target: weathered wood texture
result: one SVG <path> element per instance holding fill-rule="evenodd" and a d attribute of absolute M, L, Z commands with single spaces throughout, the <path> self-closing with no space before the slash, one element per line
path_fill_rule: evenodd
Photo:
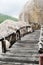
<path fill-rule="evenodd" d="M 40 32 L 41 31 L 37 30 L 35 32 L 27 34 L 26 36 L 22 37 L 21 41 L 17 41 L 12 47 L 13 48 L 8 49 L 7 53 L 3 54 L 5 53 L 0 54 L 0 65 L 2 64 L 3 65 L 40 65 L 38 64 L 39 62 L 38 63 L 39 59 L 38 48 L 38 44 L 37 44 L 39 40 Z"/>

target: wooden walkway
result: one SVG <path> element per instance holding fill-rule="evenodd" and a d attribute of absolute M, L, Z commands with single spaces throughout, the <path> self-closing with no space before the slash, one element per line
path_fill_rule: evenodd
<path fill-rule="evenodd" d="M 38 63 L 39 59 L 38 48 L 38 44 L 37 44 L 39 40 L 40 32 L 41 31 L 37 30 L 35 32 L 25 35 L 27 36 L 22 37 L 21 41 L 17 41 L 12 47 L 13 48 L 8 49 L 7 53 L 4 53 L 0 54 L 0 65 L 39 65 L 39 61 Z"/>

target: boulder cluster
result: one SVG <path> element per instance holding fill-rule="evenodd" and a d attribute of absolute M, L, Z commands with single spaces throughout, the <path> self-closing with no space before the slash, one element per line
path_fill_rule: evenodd
<path fill-rule="evenodd" d="M 29 3 L 29 0 L 27 1 L 27 3 L 24 5 L 22 12 L 20 13 L 19 18 L 20 20 L 27 22 L 34 25 L 37 30 L 37 28 L 40 28 L 40 25 L 43 24 L 43 0 L 31 0 L 31 2 Z M 34 24 L 35 24 L 35 25 Z"/>

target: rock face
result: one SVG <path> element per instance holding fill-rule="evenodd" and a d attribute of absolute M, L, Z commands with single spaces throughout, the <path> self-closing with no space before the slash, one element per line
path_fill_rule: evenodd
<path fill-rule="evenodd" d="M 25 21 L 25 22 L 34 23 L 39 23 L 37 24 L 42 23 L 43 23 L 42 20 L 43 22 L 43 0 L 31 0 L 30 4 L 29 1 L 26 3 L 22 11 L 19 16 L 19 19 Z"/>

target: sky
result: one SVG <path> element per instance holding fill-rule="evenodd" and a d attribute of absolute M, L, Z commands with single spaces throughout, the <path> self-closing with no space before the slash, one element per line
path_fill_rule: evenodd
<path fill-rule="evenodd" d="M 25 4 L 28 0 L 0 0 L 0 13 L 1 13 L 12 16 L 14 17 L 15 15 L 17 18 L 23 8 Z M 29 0 L 29 1 L 30 1 L 31 0 Z"/>

